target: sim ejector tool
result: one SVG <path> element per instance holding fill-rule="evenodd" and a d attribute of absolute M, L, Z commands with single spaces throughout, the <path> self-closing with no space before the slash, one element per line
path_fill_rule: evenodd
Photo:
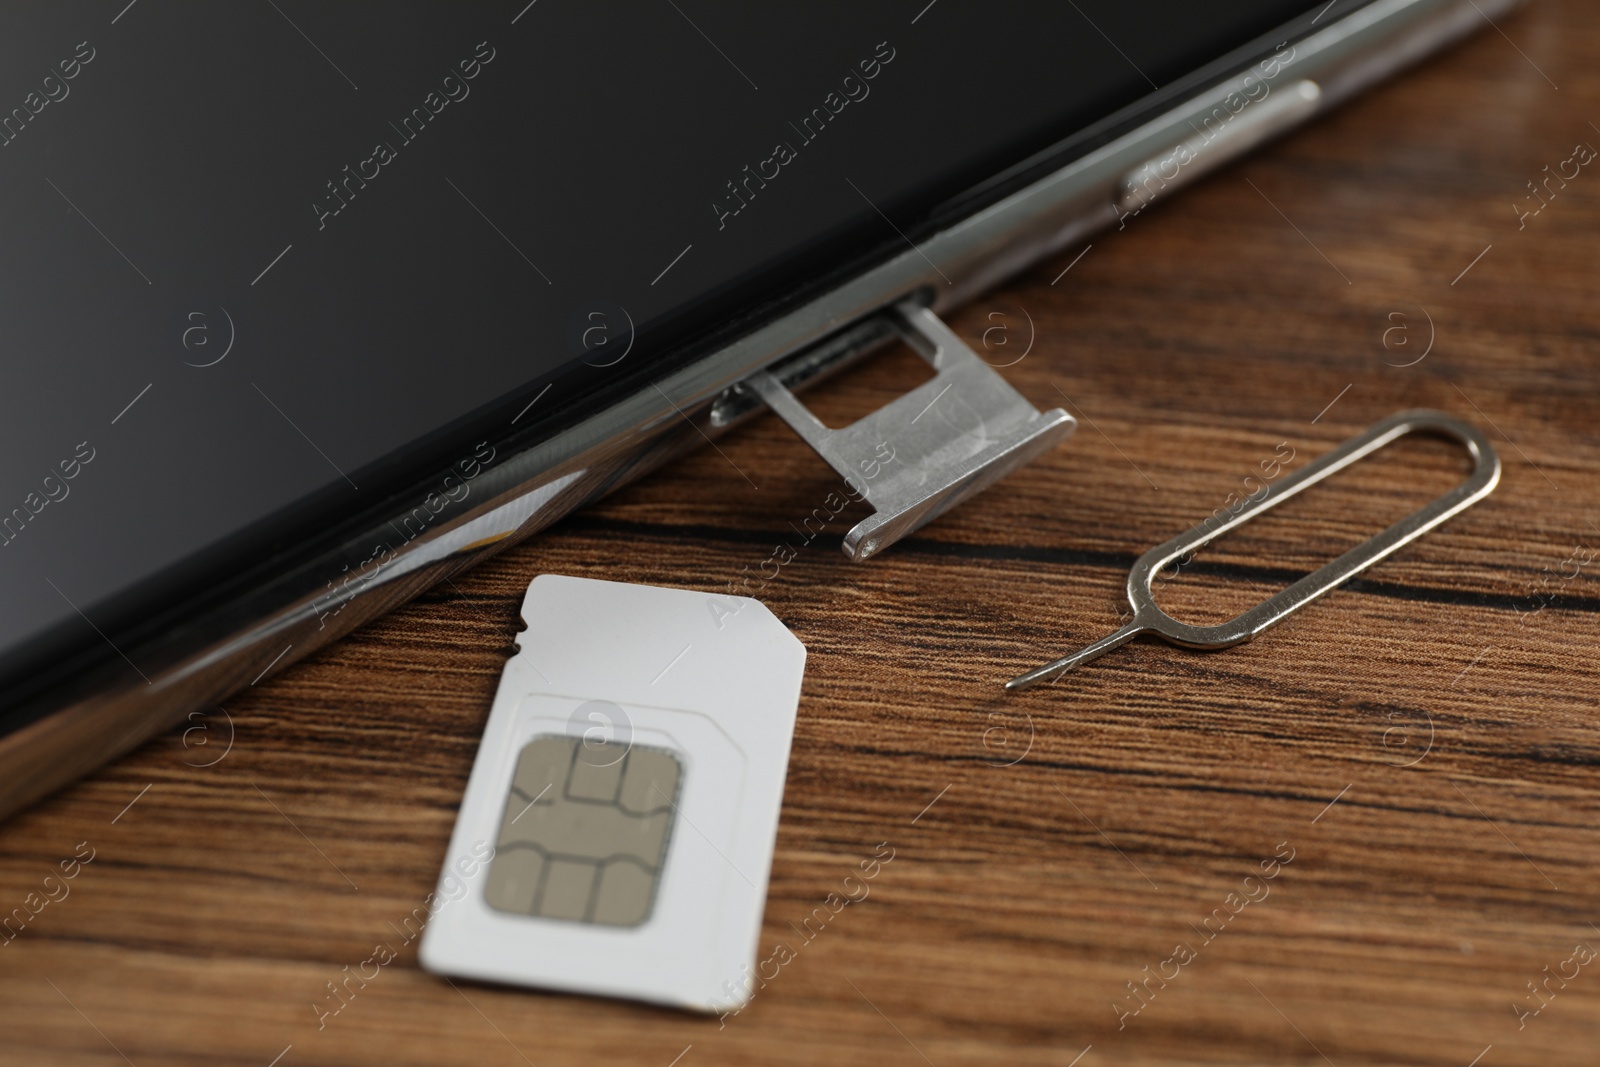
<path fill-rule="evenodd" d="M 1007 682 L 1006 690 L 1025 689 L 1112 651 L 1141 633 L 1152 632 L 1177 645 L 1201 649 L 1218 649 L 1249 641 L 1303 607 L 1488 495 L 1498 483 L 1502 465 L 1490 442 L 1475 427 L 1441 412 L 1426 409 L 1397 412 L 1282 480 L 1219 524 L 1210 519 L 1147 552 L 1134 563 L 1127 580 L 1127 594 L 1134 618 L 1124 627 L 1076 652 Z M 1195 627 L 1173 619 L 1156 605 L 1150 584 L 1158 571 L 1311 485 L 1359 461 L 1413 431 L 1450 437 L 1463 444 L 1475 463 L 1471 474 L 1459 485 L 1357 547 L 1225 623 Z"/>

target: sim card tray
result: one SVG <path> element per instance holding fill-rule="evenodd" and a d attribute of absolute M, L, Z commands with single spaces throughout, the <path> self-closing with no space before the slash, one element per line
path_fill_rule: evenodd
<path fill-rule="evenodd" d="M 938 373 L 930 380 L 851 425 L 838 430 L 828 428 L 770 371 L 760 371 L 746 383 L 848 482 L 853 493 L 869 502 L 875 512 L 848 531 L 841 548 L 853 562 L 872 556 L 1065 439 L 1076 427 L 1076 420 L 1062 409 L 1040 412 L 977 355 L 932 311 L 909 299 L 882 312 L 885 320 Z"/>

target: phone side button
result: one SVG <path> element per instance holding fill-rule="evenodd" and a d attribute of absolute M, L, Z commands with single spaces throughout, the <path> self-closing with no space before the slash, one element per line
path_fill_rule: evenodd
<path fill-rule="evenodd" d="M 1318 83 L 1305 79 L 1273 92 L 1265 81 L 1255 83 L 1267 89 L 1265 94 L 1253 99 L 1244 92 L 1231 92 L 1207 113 L 1189 120 L 1196 133 L 1132 169 L 1118 183 L 1116 205 L 1122 221 L 1141 212 L 1145 206 L 1223 165 L 1271 138 L 1307 120 L 1316 111 L 1322 94 Z"/>

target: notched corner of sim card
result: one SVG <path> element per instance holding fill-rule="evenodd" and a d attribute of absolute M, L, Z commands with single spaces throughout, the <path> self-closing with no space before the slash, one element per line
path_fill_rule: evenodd
<path fill-rule="evenodd" d="M 719 593 L 703 594 L 707 613 L 716 631 L 723 632 L 741 626 L 748 627 L 753 630 L 769 630 L 774 633 L 781 632 L 798 649 L 803 661 L 806 647 L 787 625 L 772 612 L 765 603 L 753 597 Z"/>
<path fill-rule="evenodd" d="M 527 632 L 527 628 L 534 620 L 533 615 L 539 601 L 543 598 L 557 594 L 562 587 L 585 580 L 569 576 L 543 572 L 532 579 L 525 590 L 518 614 L 525 628 L 514 636 L 513 640 L 520 647 Z"/>

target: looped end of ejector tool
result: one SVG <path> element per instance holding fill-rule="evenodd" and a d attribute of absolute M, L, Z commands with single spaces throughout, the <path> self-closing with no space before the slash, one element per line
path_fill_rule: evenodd
<path fill-rule="evenodd" d="M 1219 524 L 1210 519 L 1147 552 L 1134 563 L 1127 580 L 1127 596 L 1133 612 L 1132 621 L 1109 636 L 1005 683 L 1006 690 L 1020 690 L 1050 679 L 1117 648 L 1144 632 L 1154 633 L 1174 644 L 1194 649 L 1220 649 L 1248 641 L 1488 495 L 1498 484 L 1502 465 L 1489 440 L 1474 426 L 1439 411 L 1409 410 L 1392 415 L 1277 483 Z M 1209 626 L 1194 626 L 1179 622 L 1157 607 L 1151 586 L 1155 575 L 1163 568 L 1313 484 L 1361 460 L 1403 436 L 1420 431 L 1452 438 L 1463 445 L 1474 461 L 1474 469 L 1462 483 L 1360 545 L 1227 622 Z"/>

